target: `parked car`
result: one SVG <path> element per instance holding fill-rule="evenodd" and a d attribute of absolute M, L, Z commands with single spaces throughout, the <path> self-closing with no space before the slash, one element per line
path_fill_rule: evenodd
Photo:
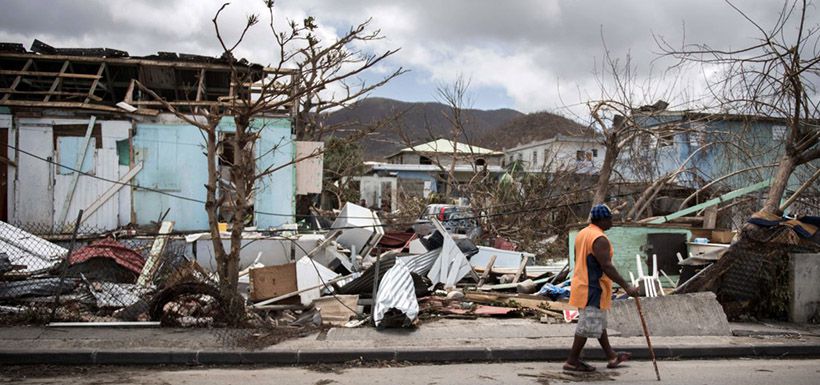
<path fill-rule="evenodd" d="M 435 230 L 431 222 L 431 218 L 434 218 L 441 222 L 445 229 L 449 232 L 455 234 L 463 234 L 474 240 L 478 238 L 482 232 L 478 219 L 477 213 L 471 208 L 467 206 L 463 206 L 443 204 L 432 204 L 427 206 L 413 226 L 413 230 L 418 234 L 424 236 L 431 233 Z"/>

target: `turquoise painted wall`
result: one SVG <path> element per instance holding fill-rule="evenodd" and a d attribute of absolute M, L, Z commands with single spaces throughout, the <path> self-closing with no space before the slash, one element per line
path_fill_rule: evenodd
<path fill-rule="evenodd" d="M 205 201 L 205 190 L 204 186 L 207 182 L 207 160 L 204 154 L 204 140 L 197 127 L 180 124 L 138 124 L 133 141 L 136 162 L 143 161 L 143 169 L 135 176 L 135 181 L 138 185 L 201 201 Z M 175 221 L 175 230 L 184 231 L 203 230 L 208 228 L 207 217 L 202 203 L 180 199 L 159 193 L 137 189 L 133 193 L 132 207 L 136 215 L 137 224 L 144 225 L 159 219 L 160 215 L 170 208 L 169 214 L 165 219 Z"/>
<path fill-rule="evenodd" d="M 183 124 L 138 124 L 134 138 L 135 160 L 144 162 L 143 169 L 135 178 L 136 184 L 200 201 L 205 201 L 205 185 L 207 181 L 207 159 L 205 153 L 205 140 L 196 127 Z M 257 182 L 258 189 L 255 197 L 256 225 L 261 229 L 277 226 L 294 221 L 295 166 L 289 165 L 264 178 Z M 175 221 L 175 230 L 184 231 L 206 230 L 208 226 L 204 204 L 149 191 L 136 190 L 133 197 L 133 207 L 139 224 L 147 224 L 158 219 L 162 212 L 170 208 L 167 219 Z M 289 119 L 258 119 L 251 124 L 260 131 L 260 139 L 256 145 L 258 171 L 289 162 L 293 159 L 295 148 Z M 235 132 L 234 119 L 224 118 L 219 127 L 220 132 Z"/>
<path fill-rule="evenodd" d="M 687 235 L 687 239 L 691 239 L 692 234 L 688 229 L 665 227 L 631 226 L 616 226 L 605 232 L 614 248 L 613 263 L 621 275 L 628 280 L 630 271 L 637 277 L 636 253 L 641 255 L 643 262 L 647 256 L 641 249 L 647 242 L 647 235 L 657 233 L 678 233 Z M 571 269 L 575 265 L 574 257 L 575 251 L 574 247 L 576 235 L 580 229 L 570 230 L 569 237 L 569 256 Z M 660 279 L 664 287 L 670 286 L 666 280 L 661 277 Z M 642 268 L 645 273 L 649 273 L 647 264 L 644 262 Z M 677 275 L 669 275 L 674 281 Z"/>

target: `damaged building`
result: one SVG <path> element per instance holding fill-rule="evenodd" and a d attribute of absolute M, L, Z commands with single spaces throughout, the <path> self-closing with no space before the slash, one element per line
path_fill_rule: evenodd
<path fill-rule="evenodd" d="M 163 110 L 161 102 L 141 92 L 135 81 L 152 90 L 180 112 L 196 116 L 200 108 L 224 105 L 237 96 L 255 92 L 255 82 L 271 76 L 275 70 L 241 60 L 164 52 L 148 56 L 136 57 L 115 49 L 60 49 L 36 40 L 29 51 L 20 44 L 0 43 L 0 180 L 0 219 L 36 231 L 59 231 L 67 223 L 72 223 L 79 210 L 85 210 L 83 224 L 104 231 L 128 225 L 147 225 L 169 212 L 177 231 L 207 230 L 208 221 L 204 205 L 208 170 L 204 136 L 198 128 Z M 316 162 L 302 162 L 285 166 L 257 182 L 252 224 L 263 230 L 292 221 L 297 190 L 315 192 L 313 187 L 297 187 L 300 173 L 308 183 L 315 184 Z M 287 105 L 250 123 L 260 133 L 255 147 L 258 169 L 290 163 L 300 150 L 292 135 L 292 108 Z M 234 119 L 224 118 L 219 125 L 221 183 L 229 183 L 230 147 L 221 145 L 235 130 Z M 231 81 L 231 68 L 255 81 L 236 84 Z M 223 220 L 231 217 L 230 209 L 224 206 L 219 214 Z"/>

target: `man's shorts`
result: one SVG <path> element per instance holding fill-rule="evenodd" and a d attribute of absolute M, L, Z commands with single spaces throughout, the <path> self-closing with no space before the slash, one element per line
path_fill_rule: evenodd
<path fill-rule="evenodd" d="M 606 312 L 596 307 L 588 306 L 579 310 L 579 316 L 575 335 L 577 336 L 589 338 L 600 338 L 603 332 L 607 327 L 607 316 Z"/>

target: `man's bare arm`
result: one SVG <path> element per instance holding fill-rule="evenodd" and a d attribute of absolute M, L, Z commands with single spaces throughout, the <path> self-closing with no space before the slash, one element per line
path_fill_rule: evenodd
<path fill-rule="evenodd" d="M 629 295 L 633 296 L 637 295 L 637 289 L 628 284 L 625 280 L 619 273 L 612 262 L 611 253 L 611 247 L 607 238 L 601 236 L 596 239 L 593 244 L 593 255 L 606 275 L 626 291 Z"/>

